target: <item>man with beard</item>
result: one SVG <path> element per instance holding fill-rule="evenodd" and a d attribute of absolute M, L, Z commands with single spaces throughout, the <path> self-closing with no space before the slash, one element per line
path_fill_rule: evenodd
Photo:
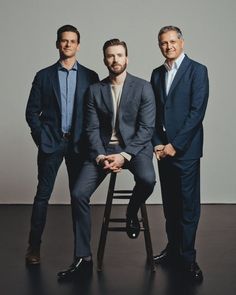
<path fill-rule="evenodd" d="M 72 264 L 67 270 L 59 272 L 58 276 L 60 280 L 71 278 L 92 269 L 92 256 L 90 248 L 90 211 L 89 202 L 91 196 L 109 172 L 118 172 L 123 168 L 127 168 L 134 175 L 135 185 L 133 190 L 133 194 L 128 205 L 126 216 L 126 229 L 127 233 L 130 238 L 137 238 L 140 231 L 140 227 L 137 215 L 139 209 L 142 203 L 144 203 L 151 194 L 155 185 L 155 174 L 152 160 L 153 154 L 151 141 L 155 124 L 155 103 L 154 94 L 150 83 L 144 80 L 133 76 L 127 73 L 126 69 L 128 62 L 126 42 L 117 39 L 113 39 L 106 42 L 103 47 L 104 62 L 107 67 L 110 75 L 102 81 L 91 86 L 88 91 L 86 121 L 85 128 L 88 140 L 89 156 L 89 160 L 85 162 L 79 177 L 76 182 L 72 195 L 72 202 L 76 212 L 76 246 L 74 254 L 74 260 Z"/>

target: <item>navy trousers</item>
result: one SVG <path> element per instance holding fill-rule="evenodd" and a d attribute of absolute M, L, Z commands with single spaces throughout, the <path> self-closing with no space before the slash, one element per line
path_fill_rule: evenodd
<path fill-rule="evenodd" d="M 195 241 L 197 228 L 200 216 L 200 159 L 192 160 L 179 160 L 172 158 L 166 158 L 158 161 L 159 175 L 160 179 L 164 213 L 166 221 L 166 229 L 168 240 L 168 250 L 173 252 L 182 258 L 183 262 L 194 262 L 196 258 Z"/>
<path fill-rule="evenodd" d="M 67 169 L 69 181 L 70 192 L 71 192 L 82 166 L 82 157 L 78 154 L 73 151 L 72 145 L 70 141 L 65 139 L 62 139 L 58 149 L 54 152 L 49 154 L 45 153 L 40 150 L 38 152 L 37 165 L 38 163 L 38 181 L 37 190 L 33 205 L 31 220 L 31 227 L 29 237 L 29 244 L 34 247 L 38 247 L 40 245 L 42 236 L 46 221 L 48 202 L 52 193 L 57 173 L 62 162 L 64 158 Z M 73 207 L 72 209 L 73 229 L 75 229 L 75 225 L 74 212 Z"/>
<path fill-rule="evenodd" d="M 91 232 L 90 205 L 89 207 L 90 198 L 101 182 L 103 181 L 107 174 L 102 167 L 98 166 L 96 162 L 86 161 L 84 164 L 78 179 L 72 192 L 72 205 L 75 209 L 76 213 L 76 217 L 75 244 L 75 251 L 74 255 L 78 257 L 90 256 L 91 254 L 90 244 Z M 132 161 L 126 163 L 126 168 L 129 169 L 134 176 L 135 184 L 132 197 L 128 205 L 127 214 L 132 215 L 137 213 L 141 204 L 145 202 L 147 198 L 151 195 L 155 185 L 155 173 L 152 160 L 152 154 L 149 156 L 142 152 L 141 152 L 130 160 Z M 112 154 L 121 152 L 122 148 L 115 145 L 108 146 L 107 154 Z"/>

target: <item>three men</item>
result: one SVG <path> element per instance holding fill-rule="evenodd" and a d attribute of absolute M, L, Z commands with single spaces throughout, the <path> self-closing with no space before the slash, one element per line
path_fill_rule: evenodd
<path fill-rule="evenodd" d="M 123 168 L 127 168 L 134 175 L 135 185 L 127 210 L 127 221 L 126 225 L 127 233 L 130 238 L 135 238 L 138 236 L 140 229 L 137 213 L 141 204 L 145 202 L 152 192 L 155 184 L 155 174 L 152 161 L 153 155 L 153 150 L 151 141 L 155 124 L 155 101 L 153 91 L 149 82 L 133 76 L 127 73 L 126 69 L 128 62 L 128 55 L 126 43 L 117 39 L 113 39 L 106 42 L 103 47 L 104 58 L 104 62 L 107 67 L 110 75 L 102 81 L 89 87 L 86 117 L 86 134 L 88 138 L 89 160 L 85 162 L 78 179 L 75 184 L 72 194 L 72 205 L 75 209 L 77 221 L 76 226 L 75 237 L 76 243 L 74 260 L 71 266 L 66 270 L 58 273 L 59 279 L 67 279 L 82 271 L 84 271 L 92 268 L 92 255 L 90 247 L 90 212 L 89 203 L 90 197 L 109 172 L 118 172 Z"/>
<path fill-rule="evenodd" d="M 26 264 L 40 264 L 40 250 L 41 238 L 46 220 L 48 202 L 51 195 L 58 170 L 64 158 L 65 159 L 69 180 L 69 187 L 71 191 L 77 178 L 84 159 L 84 153 L 85 147 L 82 134 L 83 128 L 84 98 L 85 93 L 89 85 L 98 81 L 98 76 L 95 72 L 88 69 L 78 63 L 76 59 L 76 54 L 80 48 L 80 33 L 76 28 L 70 25 L 65 25 L 58 29 L 57 36 L 56 46 L 59 52 L 60 58 L 58 62 L 38 72 L 35 77 L 32 86 L 26 109 L 26 119 L 30 127 L 32 136 L 38 148 L 38 182 L 37 191 L 34 201 L 31 220 L 31 228 L 29 238 L 29 245 L 26 255 Z M 74 213 L 72 208 L 73 223 L 74 229 L 76 222 L 74 218 Z"/>
<path fill-rule="evenodd" d="M 191 278 L 196 281 L 201 281 L 203 277 L 202 273 L 196 261 L 195 239 L 200 213 L 200 158 L 202 157 L 203 137 L 203 128 L 202 123 L 207 105 L 209 90 L 208 76 L 206 67 L 188 58 L 184 51 L 184 42 L 182 33 L 179 28 L 172 26 L 166 26 L 161 29 L 158 35 L 159 46 L 162 53 L 166 59 L 164 65 L 153 70 L 151 80 L 156 99 L 157 112 L 156 121 L 156 127 L 153 138 L 153 144 L 158 164 L 166 226 L 168 242 L 166 249 L 162 251 L 160 255 L 154 256 L 154 259 L 158 264 L 168 260 L 174 262 L 180 260 L 184 269 Z"/>
<path fill-rule="evenodd" d="M 38 158 L 38 185 L 32 213 L 29 246 L 25 261 L 30 264 L 38 264 L 40 260 L 40 249 L 41 237 L 46 219 L 47 206 L 59 167 L 64 157 L 67 166 L 72 203 L 73 226 L 75 238 L 74 261 L 68 269 L 57 274 L 60 279 L 67 279 L 82 271 L 92 268 L 92 255 L 90 247 L 90 212 L 89 203 L 90 197 L 109 172 L 117 172 L 126 167 L 134 175 L 135 185 L 127 210 L 126 232 L 130 238 L 137 238 L 140 228 L 137 213 L 140 206 L 152 193 L 155 183 L 155 174 L 152 162 L 152 139 L 159 170 L 168 242 L 166 249 L 153 258 L 158 264 L 166 260 L 175 262 L 180 260 L 186 272 L 196 281 L 202 281 L 203 275 L 196 261 L 195 239 L 200 213 L 200 160 L 202 156 L 203 136 L 203 128 L 202 123 L 206 109 L 209 91 L 208 78 L 206 67 L 188 58 L 184 53 L 184 40 L 179 28 L 172 26 L 163 27 L 158 34 L 159 48 L 166 59 L 165 64 L 153 71 L 151 79 L 152 88 L 148 82 L 127 73 L 128 55 L 126 43 L 117 39 L 108 40 L 103 46 L 104 62 L 110 74 L 106 79 L 89 87 L 93 83 L 98 82 L 98 77 L 96 73 L 81 66 L 76 60 L 76 53 L 79 49 L 79 32 L 73 26 L 64 26 L 58 30 L 57 48 L 60 54 L 60 62 L 37 73 L 33 83 L 26 111 L 26 116 L 33 138 L 39 149 Z M 82 140 L 83 122 L 83 100 L 85 92 L 88 87 L 85 118 L 85 131 L 88 142 L 89 158 L 82 164 L 84 159 L 83 148 L 87 148 Z M 155 126 L 155 110 L 157 111 Z M 153 91 L 156 99 L 156 107 Z"/>

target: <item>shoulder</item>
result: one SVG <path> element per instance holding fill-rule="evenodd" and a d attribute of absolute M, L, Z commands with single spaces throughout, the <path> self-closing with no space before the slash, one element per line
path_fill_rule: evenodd
<path fill-rule="evenodd" d="M 207 67 L 203 64 L 190 58 L 186 55 L 185 58 L 186 62 L 188 62 L 191 66 L 193 69 L 206 71 L 207 69 Z"/>
<path fill-rule="evenodd" d="M 95 71 L 84 66 L 77 62 L 78 68 L 78 70 L 83 72 L 84 73 L 88 75 L 96 75 L 97 76 L 98 75 Z"/>
<path fill-rule="evenodd" d="M 154 69 L 153 70 L 151 76 L 151 80 L 155 79 L 153 78 L 157 78 L 161 75 L 160 74 L 166 71 L 164 65 L 162 65 Z"/>
<path fill-rule="evenodd" d="M 165 68 L 163 64 L 162 65 L 158 67 L 153 69 L 152 74 L 157 74 L 164 70 Z"/>
<path fill-rule="evenodd" d="M 131 74 L 127 73 L 126 81 L 128 82 L 132 82 L 137 84 L 141 86 L 149 85 L 151 83 L 146 80 L 142 78 L 135 76 Z"/>
<path fill-rule="evenodd" d="M 58 65 L 59 64 L 55 63 L 54 64 L 44 68 L 40 70 L 36 73 L 36 75 L 41 76 L 46 75 L 51 72 L 56 70 Z"/>

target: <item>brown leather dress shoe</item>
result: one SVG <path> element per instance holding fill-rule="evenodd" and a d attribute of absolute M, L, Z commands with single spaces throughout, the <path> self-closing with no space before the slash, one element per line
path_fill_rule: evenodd
<path fill-rule="evenodd" d="M 40 264 L 40 247 L 35 247 L 29 246 L 26 253 L 25 260 L 27 265 L 36 265 Z"/>

